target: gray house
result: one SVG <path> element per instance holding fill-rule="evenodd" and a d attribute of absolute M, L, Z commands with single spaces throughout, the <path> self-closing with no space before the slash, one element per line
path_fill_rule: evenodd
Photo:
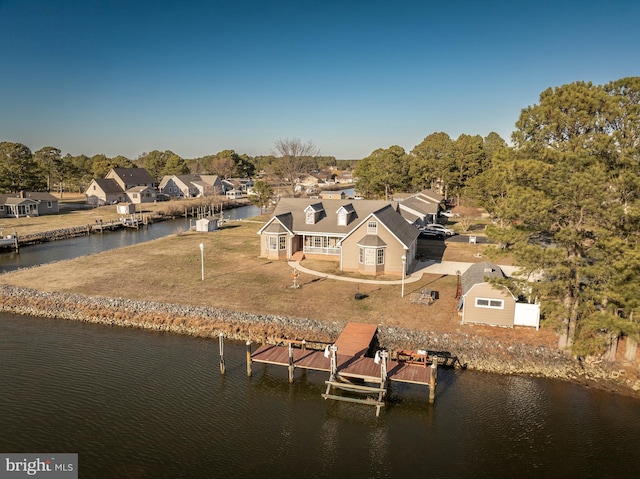
<path fill-rule="evenodd" d="M 186 175 L 173 175 L 163 177 L 159 187 L 160 192 L 174 198 L 179 197 L 189 198 L 194 197 L 215 196 L 224 193 L 224 186 L 218 175 L 184 174 Z"/>
<path fill-rule="evenodd" d="M 50 214 L 55 214 L 59 212 L 58 199 L 49 193 L 43 192 L 21 192 L 13 194 L 0 194 L 0 217 L 13 217 L 36 216 Z"/>

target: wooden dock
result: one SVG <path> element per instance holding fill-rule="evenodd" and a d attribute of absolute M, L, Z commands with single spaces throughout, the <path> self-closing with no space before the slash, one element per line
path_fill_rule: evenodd
<path fill-rule="evenodd" d="M 248 342 L 247 361 L 247 371 L 250 376 L 252 362 L 284 366 L 289 368 L 289 379 L 292 383 L 295 368 L 325 371 L 330 374 L 324 398 L 372 405 L 376 406 L 376 415 L 384 404 L 388 381 L 401 382 L 429 386 L 429 403 L 434 401 L 438 359 L 429 361 L 428 354 L 424 351 L 424 360 L 415 360 L 420 357 L 421 351 L 413 355 L 403 351 L 398 356 L 399 360 L 390 360 L 388 351 L 377 350 L 377 325 L 349 322 L 334 344 L 327 344 L 324 350 L 307 349 L 305 341 L 295 341 L 281 340 L 287 345 L 263 345 L 252 353 Z M 336 394 L 345 391 L 346 395 Z"/>

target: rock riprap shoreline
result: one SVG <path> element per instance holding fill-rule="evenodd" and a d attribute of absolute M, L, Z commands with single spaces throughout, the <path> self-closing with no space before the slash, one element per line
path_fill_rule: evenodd
<path fill-rule="evenodd" d="M 1 311 L 9 313 L 134 328 L 212 338 L 224 333 L 227 338 L 263 343 L 273 338 L 303 339 L 330 343 L 336 339 L 346 324 L 342 322 L 324 322 L 310 319 L 258 314 L 212 308 L 114 298 L 107 298 L 5 286 L 0 286 Z M 594 385 L 621 392 L 639 393 L 640 383 L 624 377 L 624 372 L 609 370 L 601 364 L 581 362 L 546 346 L 506 343 L 500 340 L 464 333 L 446 333 L 411 330 L 397 327 L 378 326 L 380 345 L 388 349 L 426 349 L 430 351 L 444 352 L 458 358 L 458 364 L 474 370 L 502 374 L 516 374 L 559 379 Z"/>

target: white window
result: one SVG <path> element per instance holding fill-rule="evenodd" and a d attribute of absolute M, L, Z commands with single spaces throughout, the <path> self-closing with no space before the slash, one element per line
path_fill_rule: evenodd
<path fill-rule="evenodd" d="M 279 236 L 279 249 L 281 250 L 285 250 L 286 248 L 286 238 L 283 234 L 282 236 Z"/>
<path fill-rule="evenodd" d="M 364 248 L 360 247 L 359 250 L 359 262 L 360 264 L 364 263 Z"/>
<path fill-rule="evenodd" d="M 338 217 L 338 225 L 341 226 L 346 226 L 347 224 L 347 215 L 345 211 L 343 210 L 339 212 Z"/>
<path fill-rule="evenodd" d="M 315 215 L 313 211 L 308 211 L 306 214 L 306 224 L 314 224 L 315 222 Z"/>
<path fill-rule="evenodd" d="M 495 299 L 481 298 L 476 298 L 475 303 L 476 307 L 482 308 L 499 309 L 504 309 L 504 300 Z"/>
<path fill-rule="evenodd" d="M 50 208 L 52 208 L 52 202 L 50 201 L 47 202 L 47 207 Z"/>
<path fill-rule="evenodd" d="M 378 249 L 377 252 L 377 264 L 379 265 L 383 265 L 384 263 L 384 254 L 385 250 L 383 249 Z"/>
<path fill-rule="evenodd" d="M 375 221 L 369 221 L 367 224 L 367 234 L 377 234 L 377 222 Z"/>
<path fill-rule="evenodd" d="M 271 235 L 267 237 L 268 242 L 267 247 L 267 248 L 271 250 L 277 250 L 278 246 L 278 237 L 276 236 Z"/>
<path fill-rule="evenodd" d="M 375 265 L 376 263 L 376 249 L 370 248 L 366 248 L 365 251 L 365 264 L 368 265 Z"/>

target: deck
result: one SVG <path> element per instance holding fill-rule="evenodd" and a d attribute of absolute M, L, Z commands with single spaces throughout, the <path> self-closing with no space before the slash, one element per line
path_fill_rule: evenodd
<path fill-rule="evenodd" d="M 376 343 L 377 326 L 369 324 L 348 323 L 334 344 L 325 351 L 304 349 L 305 342 L 291 341 L 286 346 L 272 345 L 263 345 L 254 352 L 248 352 L 248 372 L 252 362 L 289 367 L 289 380 L 293 383 L 293 373 L 296 368 L 330 372 L 330 378 L 326 383 L 328 389 L 323 398 L 375 405 L 378 415 L 387 391 L 386 387 L 387 381 L 395 381 L 430 386 L 429 402 L 433 402 L 437 365 L 432 366 L 427 361 L 427 357 L 421 362 L 401 360 L 387 360 L 388 353 L 382 352 L 383 359 L 378 361 L 365 355 Z M 367 396 L 362 398 L 329 394 L 331 388 Z M 371 386 L 352 382 L 354 380 L 377 385 Z M 333 370 L 332 354 L 335 354 L 335 370 Z M 377 395 L 377 399 L 369 397 L 370 394 Z M 298 349 L 294 344 L 303 346 Z"/>

